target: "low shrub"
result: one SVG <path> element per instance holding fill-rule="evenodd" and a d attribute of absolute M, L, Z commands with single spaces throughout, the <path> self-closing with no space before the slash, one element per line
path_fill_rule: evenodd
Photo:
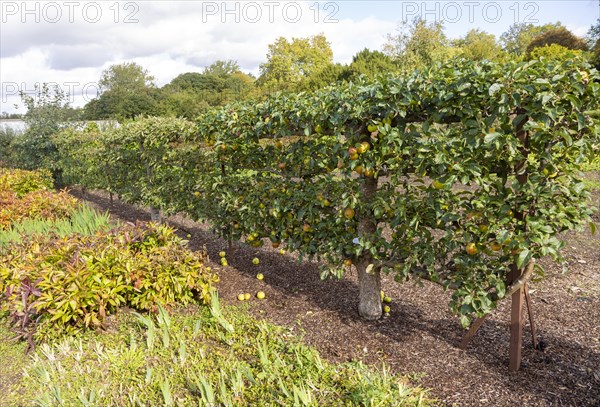
<path fill-rule="evenodd" d="M 103 327 L 106 317 L 120 306 L 127 305 L 139 310 L 156 311 L 159 304 L 167 306 L 190 303 L 195 300 L 206 302 L 210 300 L 209 289 L 217 277 L 203 264 L 207 258 L 204 253 L 189 251 L 186 242 L 175 234 L 173 229 L 163 225 L 134 225 L 130 224 L 91 236 L 78 235 L 62 237 L 52 234 L 44 238 L 26 239 L 20 244 L 12 244 L 5 248 L 0 271 L 0 310 L 10 315 L 19 334 L 33 344 L 32 339 L 43 340 L 62 333 L 75 334 L 87 328 Z"/>
<path fill-rule="evenodd" d="M 9 228 L 12 224 L 22 222 L 27 219 L 37 219 L 41 218 L 53 221 L 70 217 L 79 206 L 78 200 L 70 195 L 65 191 L 58 192 L 42 190 L 37 190 L 20 197 L 17 193 L 10 191 L 0 191 L 0 230 Z"/>
<path fill-rule="evenodd" d="M 51 173 L 47 170 L 39 170 L 31 171 L 16 169 L 10 169 L 0 168 L 0 191 L 10 191 L 15 193 L 18 197 L 22 197 L 27 194 L 33 191 L 46 190 L 51 190 L 53 187 L 53 179 Z"/>

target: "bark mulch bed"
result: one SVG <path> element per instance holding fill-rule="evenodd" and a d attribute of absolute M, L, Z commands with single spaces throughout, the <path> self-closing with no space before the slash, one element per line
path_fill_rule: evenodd
<path fill-rule="evenodd" d="M 533 350 L 528 325 L 525 331 L 522 369 L 515 373 L 508 372 L 510 301 L 504 300 L 484 323 L 465 352 L 457 347 L 465 332 L 447 307 L 450 295 L 435 284 L 394 283 L 392 276 L 383 276 L 383 290 L 393 299 L 391 316 L 372 323 L 362 322 L 357 315 L 357 275 L 351 271 L 341 280 L 320 281 L 316 263 L 300 262 L 292 255 L 270 248 L 257 249 L 235 242 L 230 250 L 226 242 L 210 233 L 206 225 L 195 223 L 180 216 L 173 216 L 167 221 L 184 235 L 191 234 L 190 245 L 193 249 L 206 248 L 211 259 L 218 260 L 218 251 L 227 251 L 228 267 L 222 267 L 215 262 L 212 267 L 219 270 L 221 280 L 218 286 L 221 298 L 228 303 L 236 303 L 238 293 L 265 291 L 268 299 L 249 301 L 249 310 L 253 315 L 290 328 L 302 336 L 305 342 L 316 347 L 325 358 L 334 361 L 360 360 L 373 365 L 387 364 L 391 371 L 409 375 L 423 386 L 431 389 L 431 395 L 440 400 L 440 405 L 477 406 L 600 406 L 600 232 L 592 236 L 589 230 L 567 234 L 564 253 L 567 263 L 559 265 L 543 260 L 548 276 L 543 282 L 530 284 L 536 327 L 545 345 L 544 352 Z M 106 194 L 94 192 L 83 196 L 77 191 L 72 191 L 75 195 L 125 221 L 149 220 L 149 212 L 117 201 L 111 206 Z M 254 278 L 259 271 L 265 275 L 264 282 Z M 593 203 L 599 207 L 600 197 L 596 191 Z M 252 264 L 252 257 L 259 257 L 261 263 L 257 266 Z M 595 221 L 600 224 L 600 216 L 596 213 Z"/>

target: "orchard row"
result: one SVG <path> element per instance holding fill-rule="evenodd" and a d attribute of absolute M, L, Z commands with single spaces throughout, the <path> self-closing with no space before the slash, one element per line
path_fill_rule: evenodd
<path fill-rule="evenodd" d="M 579 166 L 598 152 L 600 125 L 598 118 L 600 88 L 598 72 L 581 60 L 560 62 L 539 60 L 507 65 L 466 62 L 437 66 L 405 76 L 332 86 L 314 93 L 274 94 L 265 100 L 230 105 L 204 113 L 195 123 L 181 119 L 139 118 L 111 131 L 101 132 L 94 128 L 61 133 L 56 141 L 60 154 L 59 166 L 66 180 L 118 194 L 122 199 L 169 213 L 183 212 L 196 219 L 209 221 L 219 234 L 229 239 L 240 239 L 257 248 L 269 239 L 275 247 L 282 243 L 306 257 L 324 260 L 323 276 L 340 276 L 350 264 L 358 268 L 360 292 L 359 312 L 366 320 L 381 316 L 380 271 L 392 271 L 400 282 L 412 276 L 436 281 L 453 291 L 451 306 L 466 326 L 472 316 L 488 314 L 506 293 L 531 278 L 535 259 L 548 255 L 558 258 L 562 245 L 558 233 L 583 226 L 590 221 L 589 195 L 581 181 Z"/>

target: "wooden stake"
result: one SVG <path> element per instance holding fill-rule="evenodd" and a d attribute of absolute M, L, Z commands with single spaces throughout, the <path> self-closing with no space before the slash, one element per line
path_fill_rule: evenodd
<path fill-rule="evenodd" d="M 472 339 L 476 333 L 480 328 L 486 318 L 488 314 L 487 314 L 482 317 L 475 320 L 463 338 L 460 344 L 459 345 L 459 349 L 464 350 L 465 350 Z"/>
<path fill-rule="evenodd" d="M 529 319 L 531 330 L 532 337 L 532 341 L 534 349 L 538 349 L 538 344 L 536 330 L 533 317 L 532 303 L 530 297 L 528 284 L 524 284 L 524 291 L 527 308 Z"/>
<path fill-rule="evenodd" d="M 510 338 L 509 361 L 509 371 L 516 371 L 520 368 L 522 355 L 521 356 L 522 344 L 523 322 L 523 307 L 524 289 L 520 288 L 512 295 L 511 316 L 511 333 Z"/>

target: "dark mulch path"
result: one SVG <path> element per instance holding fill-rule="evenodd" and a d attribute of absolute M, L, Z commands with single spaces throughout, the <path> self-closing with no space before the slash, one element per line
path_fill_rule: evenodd
<path fill-rule="evenodd" d="M 593 236 L 588 231 L 568 234 L 565 252 L 567 272 L 562 266 L 543 261 L 549 275 L 543 282 L 530 285 L 537 328 L 546 345 L 544 352 L 532 350 L 529 329 L 525 331 L 522 369 L 516 373 L 508 372 L 509 301 L 502 302 L 499 307 L 485 322 L 465 352 L 456 348 L 465 331 L 447 309 L 449 295 L 438 286 L 425 282 L 422 287 L 412 283 L 396 284 L 391 276 L 384 276 L 383 288 L 393 299 L 391 317 L 368 324 L 358 319 L 356 274 L 350 271 L 343 280 L 320 281 L 315 263 L 299 263 L 293 255 L 282 255 L 272 247 L 257 249 L 235 242 L 230 250 L 226 243 L 209 232 L 207 227 L 179 216 L 168 219 L 184 235 L 191 234 L 190 245 L 194 250 L 205 247 L 211 259 L 218 260 L 218 251 L 226 250 L 229 266 L 211 265 L 220 272 L 219 292 L 227 303 L 237 303 L 237 293 L 265 291 L 268 299 L 249 301 L 249 309 L 252 314 L 278 324 L 290 327 L 303 336 L 306 343 L 315 346 L 323 356 L 333 361 L 361 360 L 366 363 L 380 365 L 383 361 L 394 372 L 416 375 L 422 385 L 432 389 L 432 395 L 440 400 L 442 405 L 477 406 L 600 406 L 600 233 Z M 97 207 L 111 212 L 115 217 L 129 221 L 150 219 L 146 211 L 116 201 L 112 207 L 103 193 L 87 193 L 85 199 Z M 265 275 L 264 283 L 254 277 L 259 271 Z M 260 265 L 254 266 L 251 261 L 253 257 L 260 257 Z M 596 207 L 600 202 L 600 198 L 597 193 L 594 197 Z"/>

